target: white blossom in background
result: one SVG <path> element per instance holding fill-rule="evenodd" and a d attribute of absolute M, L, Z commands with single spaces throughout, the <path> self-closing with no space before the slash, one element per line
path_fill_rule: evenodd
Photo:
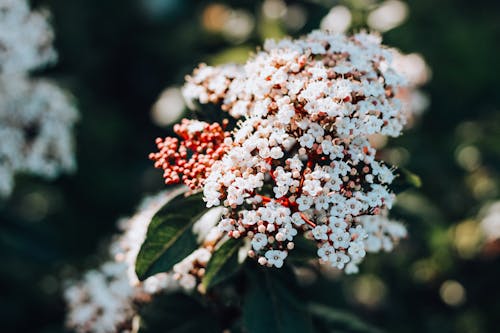
<path fill-rule="evenodd" d="M 401 89 L 398 96 L 401 100 L 403 104 L 403 108 L 408 117 L 408 121 L 411 122 L 413 118 L 422 114 L 429 105 L 430 103 L 429 97 L 418 88 L 427 83 L 431 78 L 432 74 L 431 70 L 421 55 L 416 53 L 405 55 L 394 50 L 394 56 L 393 65 L 395 69 L 405 77 L 408 83 L 407 89 Z"/>
<path fill-rule="evenodd" d="M 265 0 L 262 5 L 262 11 L 265 16 L 270 19 L 277 19 L 281 18 L 285 15 L 287 11 L 287 7 L 286 3 L 282 0 Z"/>
<path fill-rule="evenodd" d="M 48 22 L 48 12 L 32 12 L 29 7 L 28 2 L 24 0 L 0 0 L 0 43 L 2 46 L 0 49 L 0 71 L 1 75 L 22 75 L 31 70 L 45 65 L 56 60 L 56 53 L 52 45 L 54 37 L 53 31 Z"/>
<path fill-rule="evenodd" d="M 181 91 L 179 87 L 171 86 L 173 87 L 169 87 L 163 91 L 158 99 L 155 103 L 151 111 L 151 115 L 154 123 L 159 126 L 164 126 L 169 125 L 173 123 L 179 119 L 181 115 L 185 108 L 185 103 Z"/>
<path fill-rule="evenodd" d="M 79 332 L 109 333 L 130 331 L 130 321 L 135 313 L 133 302 L 137 289 L 131 286 L 127 277 L 127 264 L 111 261 L 102 265 L 99 269 L 88 271 L 80 282 L 69 287 L 65 292 L 64 296 L 68 306 L 67 319 L 67 325 Z"/>
<path fill-rule="evenodd" d="M 497 201 L 488 206 L 484 210 L 483 208 L 484 214 L 483 212 L 484 217 L 481 221 L 481 228 L 486 241 L 490 242 L 495 241 L 500 239 L 500 201 Z"/>
<path fill-rule="evenodd" d="M 22 77 L 5 83 L 3 76 L 0 80 L 0 138 L 0 169 L 2 173 L 0 180 L 0 195 L 8 195 L 12 189 L 14 173 L 27 173 L 39 175 L 51 179 L 57 176 L 61 170 L 74 170 L 76 166 L 73 154 L 73 141 L 72 128 L 78 117 L 77 111 L 64 91 L 54 84 L 45 80 L 28 80 Z"/>
<path fill-rule="evenodd" d="M 383 32 L 390 30 L 400 25 L 405 21 L 408 16 L 409 10 L 408 6 L 405 2 L 397 0 L 389 0 L 383 2 L 375 9 L 369 14 L 367 19 L 367 23 L 369 27 L 378 31 Z"/>
<path fill-rule="evenodd" d="M 341 33 L 345 32 L 350 27 L 352 19 L 352 15 L 350 10 L 345 6 L 339 5 L 331 8 L 328 14 L 321 20 L 320 24 L 320 28 L 324 30 Z"/>
<path fill-rule="evenodd" d="M 406 235 L 406 230 L 395 223 L 382 223 L 382 218 L 371 218 L 391 209 L 395 195 L 388 189 L 395 176 L 392 169 L 376 159 L 376 152 L 367 139 L 372 135 L 399 136 L 409 116 L 398 96 L 401 92 L 413 88 L 407 77 L 396 68 L 394 58 L 400 53 L 381 45 L 381 39 L 377 34 L 360 33 L 350 36 L 320 31 L 315 31 L 304 38 L 296 40 L 266 41 L 264 48 L 253 56 L 242 66 L 229 65 L 218 67 L 202 65 L 189 77 L 183 91 L 186 99 L 203 104 L 216 103 L 233 117 L 241 119 L 231 137 L 225 138 L 226 154 L 213 162 L 202 185 L 207 206 L 223 206 L 226 210 L 217 228 L 232 238 L 249 237 L 252 247 L 248 254 L 263 265 L 281 267 L 294 246 L 294 237 L 301 233 L 317 242 L 319 260 L 348 273 L 357 272 L 357 265 L 368 251 L 390 250 L 396 240 Z M 159 166 L 171 167 L 163 162 L 167 158 L 160 154 L 154 156 Z M 265 185 L 272 188 L 271 194 L 264 190 Z"/>
<path fill-rule="evenodd" d="M 61 171 L 71 171 L 75 169 L 72 131 L 78 115 L 70 96 L 50 81 L 30 78 L 28 72 L 56 61 L 56 53 L 52 46 L 54 35 L 48 21 L 48 15 L 44 12 L 31 12 L 27 2 L 23 0 L 0 0 L 0 196 L 9 196 L 14 185 L 14 176 L 18 173 L 26 173 L 38 175 L 50 179 L 55 178 Z"/>
<path fill-rule="evenodd" d="M 120 332 L 129 332 L 132 321 L 137 312 L 136 304 L 149 301 L 153 295 L 161 292 L 166 293 L 182 290 L 189 292 L 198 287 L 203 272 L 202 268 L 207 264 L 215 245 L 221 238 L 221 234 L 215 226 L 220 216 L 220 209 L 212 209 L 202 216 L 193 226 L 193 230 L 202 246 L 176 265 L 171 272 L 157 274 L 141 282 L 137 277 L 135 271 L 135 261 L 145 237 L 150 221 L 159 209 L 176 196 L 186 192 L 186 188 L 179 188 L 175 190 L 162 192 L 154 196 L 144 199 L 135 215 L 130 218 L 119 220 L 119 227 L 122 233 L 116 236 L 110 246 L 111 260 L 102 264 L 99 268 L 86 273 L 80 282 L 70 282 L 64 296 L 68 306 L 67 325 L 79 332 L 105 333 Z"/>

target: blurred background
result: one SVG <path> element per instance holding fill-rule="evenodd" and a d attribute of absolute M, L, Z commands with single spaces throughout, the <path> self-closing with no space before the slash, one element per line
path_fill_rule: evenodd
<path fill-rule="evenodd" d="M 382 155 L 386 161 L 403 166 L 422 177 L 423 187 L 400 194 L 393 216 L 407 223 L 410 235 L 393 253 L 367 256 L 359 275 L 345 277 L 336 275 L 311 287 L 320 289 L 321 301 L 348 310 L 387 332 L 497 333 L 500 322 L 500 165 L 500 60 L 500 2 L 495 0 L 424 0 L 402 1 L 397 0 L 223 1 L 165 0 L 39 0 L 30 2 L 34 8 L 45 8 L 51 11 L 59 60 L 57 64 L 34 74 L 51 78 L 75 95 L 81 118 L 76 129 L 77 171 L 51 182 L 27 175 L 18 175 L 11 197 L 0 200 L 0 332 L 64 332 L 65 307 L 61 295 L 64 279 L 77 277 L 86 269 L 97 266 L 120 217 L 130 215 L 143 196 L 164 188 L 160 171 L 154 169 L 147 156 L 154 148 L 154 138 L 168 134 L 168 125 L 180 117 L 185 108 L 179 89 L 186 75 L 199 63 L 243 62 L 265 38 L 301 35 L 319 27 L 340 31 L 357 31 L 366 27 L 383 32 L 385 44 L 397 47 L 405 53 L 420 53 L 430 69 L 419 101 L 421 108 L 403 137 L 388 141 Z"/>

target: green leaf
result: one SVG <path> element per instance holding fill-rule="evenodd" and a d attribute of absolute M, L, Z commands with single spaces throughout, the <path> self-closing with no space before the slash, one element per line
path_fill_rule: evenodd
<path fill-rule="evenodd" d="M 207 290 L 210 288 L 234 275 L 241 267 L 241 263 L 238 262 L 238 251 L 242 244 L 243 243 L 241 239 L 236 239 L 230 238 L 219 247 L 213 254 L 207 265 L 205 274 L 202 280 L 202 284 Z"/>
<path fill-rule="evenodd" d="M 186 214 L 194 217 L 205 213 L 208 209 L 203 201 L 201 193 L 194 194 L 186 197 L 184 191 L 166 203 L 153 217 L 147 231 L 147 236 L 154 233 L 155 229 L 163 223 L 163 219 L 168 216 L 173 214 L 177 214 L 182 215 Z"/>
<path fill-rule="evenodd" d="M 195 195 L 184 198 L 184 194 L 180 194 L 162 207 L 154 216 L 149 226 L 145 240 L 136 259 L 136 273 L 139 279 L 143 280 L 157 273 L 168 271 L 177 263 L 193 252 L 198 246 L 195 236 L 192 231 L 192 226 L 207 209 L 200 195 Z"/>
<path fill-rule="evenodd" d="M 413 188 L 419 188 L 422 186 L 422 182 L 419 176 L 404 168 L 398 168 L 395 172 L 396 177 L 391 186 L 395 193 L 400 193 L 408 189 Z"/>
<path fill-rule="evenodd" d="M 313 316 L 321 319 L 327 323 L 329 327 L 336 330 L 342 328 L 349 332 L 364 333 L 382 333 L 382 331 L 366 323 L 356 316 L 346 311 L 332 308 L 328 306 L 316 303 L 312 303 L 308 305 L 308 309 Z"/>
<path fill-rule="evenodd" d="M 243 324 L 247 332 L 252 333 L 281 333 L 298 332 L 305 333 L 312 332 L 312 320 L 307 310 L 301 306 L 301 302 L 295 297 L 293 290 L 286 282 L 277 275 L 269 271 L 274 269 L 265 269 L 264 273 L 253 277 L 253 282 L 251 287 L 245 296 L 243 307 Z"/>
<path fill-rule="evenodd" d="M 202 332 L 213 333 L 221 332 L 222 330 L 219 325 L 218 320 L 211 311 L 210 309 L 202 304 L 194 298 L 181 294 L 173 294 L 160 297 L 155 297 L 153 302 L 140 309 L 141 317 L 139 333 L 155 333 L 159 332 L 180 333 Z"/>

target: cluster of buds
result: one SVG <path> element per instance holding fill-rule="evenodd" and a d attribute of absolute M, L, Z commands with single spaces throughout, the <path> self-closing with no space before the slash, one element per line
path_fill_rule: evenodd
<path fill-rule="evenodd" d="M 188 77 L 183 92 L 184 98 L 193 109 L 196 105 L 191 102 L 195 100 L 198 101 L 202 104 L 210 103 L 217 104 L 224 100 L 226 96 L 227 89 L 233 80 L 241 74 L 242 74 L 242 69 L 240 65 L 228 64 L 215 67 L 209 66 L 205 64 L 200 64 L 198 68 L 195 69 L 193 75 Z"/>
<path fill-rule="evenodd" d="M 156 144 L 159 152 L 149 154 L 150 159 L 155 161 L 155 167 L 165 170 L 163 175 L 166 184 L 176 184 L 182 182 L 188 186 L 191 190 L 201 187 L 208 174 L 210 167 L 216 160 L 220 160 L 227 150 L 227 146 L 224 144 L 225 138 L 229 137 L 230 133 L 225 131 L 223 127 L 217 123 L 209 124 L 205 122 L 194 120 L 183 119 L 181 123 L 174 126 L 174 131 L 181 139 L 170 137 L 156 139 Z M 224 128 L 228 124 L 224 122 L 223 124 Z"/>
<path fill-rule="evenodd" d="M 289 252 L 295 248 L 294 238 L 300 234 L 317 243 L 319 260 L 350 273 L 356 272 L 367 251 L 386 249 L 407 234 L 405 228 L 397 222 L 390 222 L 392 231 L 399 228 L 404 231 L 388 233 L 379 225 L 387 226 L 385 213 L 392 207 L 394 196 L 389 187 L 394 178 L 393 170 L 376 159 L 376 150 L 370 145 L 369 137 L 375 133 L 394 137 L 400 135 L 407 119 L 401 102 L 396 97 L 401 90 L 406 88 L 404 77 L 392 65 L 393 50 L 382 46 L 378 35 L 364 33 L 348 36 L 316 31 L 300 40 L 267 41 L 263 50 L 256 53 L 244 66 L 214 67 L 202 65 L 188 78 L 184 90 L 185 97 L 202 104 L 215 102 L 232 117 L 241 119 L 231 135 L 224 138 L 224 151 L 204 172 L 202 187 L 207 207 L 222 206 L 224 210 L 218 229 L 233 238 L 247 238 L 252 245 L 247 255 L 254 258 L 262 265 L 281 267 Z M 376 238 L 387 246 L 374 246 Z M 379 219 L 367 218 L 382 214 Z"/>

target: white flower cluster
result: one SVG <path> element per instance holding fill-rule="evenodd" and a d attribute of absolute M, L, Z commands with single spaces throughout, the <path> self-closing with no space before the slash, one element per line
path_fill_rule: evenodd
<path fill-rule="evenodd" d="M 407 237 L 407 230 L 405 226 L 399 222 L 388 219 L 387 212 L 384 212 L 380 215 L 366 215 L 356 218 L 356 222 L 363 228 L 357 227 L 357 238 L 358 242 L 354 248 L 351 246 L 349 250 L 352 260 L 346 265 L 345 270 L 348 273 L 357 273 L 359 270 L 358 265 L 366 254 L 366 252 L 375 253 L 382 251 L 389 252 L 393 250 L 393 249 L 400 239 Z"/>
<path fill-rule="evenodd" d="M 136 290 L 131 286 L 127 277 L 127 264 L 111 261 L 104 264 L 97 270 L 92 270 L 86 273 L 82 281 L 76 285 L 69 287 L 65 292 L 65 298 L 69 308 L 67 316 L 67 325 L 73 328 L 78 332 L 113 333 L 116 332 L 128 332 L 129 322 L 135 313 L 133 302 Z"/>
<path fill-rule="evenodd" d="M 422 114 L 428 106 L 430 104 L 429 97 L 418 88 L 425 84 L 430 80 L 432 73 L 430 69 L 421 55 L 416 53 L 406 55 L 402 54 L 396 50 L 393 50 L 394 57 L 393 68 L 404 76 L 408 83 L 406 88 L 399 90 L 397 96 L 403 103 L 403 111 L 406 115 L 411 126 L 411 121 L 417 116 Z"/>
<path fill-rule="evenodd" d="M 160 292 L 166 293 L 182 290 L 189 292 L 197 287 L 206 265 L 211 256 L 211 251 L 215 245 L 221 238 L 221 234 L 215 226 L 220 216 L 220 210 L 212 209 L 200 218 L 193 227 L 193 231 L 197 236 L 199 242 L 202 246 L 175 266 L 171 272 L 157 274 L 143 281 L 139 281 L 135 273 L 135 261 L 145 237 L 150 221 L 157 211 L 170 200 L 180 194 L 186 192 L 186 188 L 161 193 L 145 199 L 134 216 L 120 221 L 119 226 L 123 233 L 115 238 L 110 247 L 110 253 L 113 259 L 105 263 L 98 269 L 87 272 L 82 280 L 77 283 L 71 283 L 69 287 L 65 292 L 65 298 L 68 305 L 67 325 L 79 332 L 105 333 L 126 332 L 130 330 L 132 320 L 137 311 L 136 304 L 150 301 L 152 296 Z"/>
<path fill-rule="evenodd" d="M 242 70 L 241 66 L 232 64 L 224 65 L 216 67 L 208 66 L 201 64 L 197 69 L 194 76 L 189 78 L 182 91 L 184 98 L 190 107 L 194 108 L 193 101 L 198 101 L 203 104 L 209 103 L 217 103 L 225 98 L 226 91 L 233 80 L 241 74 Z"/>
<path fill-rule="evenodd" d="M 39 12 L 31 12 L 25 0 L 0 0 L 0 197 L 9 195 L 14 185 L 14 174 L 19 173 L 30 173 L 53 179 L 60 171 L 72 171 L 75 167 L 73 148 L 72 128 L 78 117 L 77 111 L 68 95 L 57 86 L 46 80 L 29 79 L 29 71 L 55 61 L 56 53 L 52 47 L 53 33 L 47 21 L 47 14 Z"/>
<path fill-rule="evenodd" d="M 203 65 L 197 69 L 192 77 L 188 77 L 184 92 L 186 99 L 197 99 L 200 103 L 217 102 L 221 101 L 224 108 L 234 117 L 265 117 L 269 114 L 274 114 L 284 125 L 293 124 L 290 119 L 300 106 L 301 116 L 313 117 L 313 121 L 327 119 L 340 138 L 377 133 L 393 136 L 399 136 L 406 119 L 401 112 L 401 104 L 393 96 L 405 81 L 404 77 L 398 74 L 391 65 L 393 51 L 380 46 L 381 37 L 371 34 L 361 33 L 352 37 L 315 31 L 304 39 L 298 40 L 267 41 L 263 51 L 259 52 L 242 67 L 226 66 L 215 68 Z"/>
<path fill-rule="evenodd" d="M 69 97 L 58 87 L 50 82 L 42 80 L 36 81 L 30 81 L 22 79 L 5 82 L 0 78 L 0 196 L 6 196 L 12 191 L 14 173 L 28 173 L 42 176 L 51 179 L 57 176 L 61 170 L 71 171 L 76 167 L 73 153 L 73 146 L 72 127 L 79 116 Z"/>
<path fill-rule="evenodd" d="M 48 22 L 48 16 L 46 12 L 31 12 L 27 0 L 0 0 L 0 43 L 2 46 L 0 49 L 0 71 L 1 75 L 12 74 L 21 74 L 56 60 L 56 53 L 52 46 L 54 35 L 52 30 Z"/>
<path fill-rule="evenodd" d="M 382 46 L 379 36 L 365 33 L 348 36 L 315 31 L 303 39 L 295 40 L 267 41 L 263 51 L 258 52 L 242 67 L 230 72 L 227 67 L 215 68 L 203 65 L 195 71 L 184 88 L 184 95 L 201 103 L 221 103 L 223 109 L 236 118 L 242 118 L 232 137 L 224 142 L 231 148 L 221 160 L 214 163 L 204 184 L 204 198 L 208 207 L 223 205 L 226 209 L 218 228 L 234 238 L 249 237 L 253 247 L 248 256 L 257 257 L 261 265 L 281 267 L 290 250 L 294 248 L 293 239 L 301 232 L 317 241 L 319 258 L 342 270 L 349 263 L 357 264 L 364 256 L 368 246 L 365 239 L 368 235 L 363 216 L 376 215 L 392 207 L 394 196 L 388 188 L 394 177 L 391 169 L 375 159 L 377 151 L 369 145 L 368 136 L 377 133 L 394 137 L 400 135 L 406 120 L 401 103 L 395 96 L 405 85 L 405 80 L 392 66 L 393 51 Z"/>

